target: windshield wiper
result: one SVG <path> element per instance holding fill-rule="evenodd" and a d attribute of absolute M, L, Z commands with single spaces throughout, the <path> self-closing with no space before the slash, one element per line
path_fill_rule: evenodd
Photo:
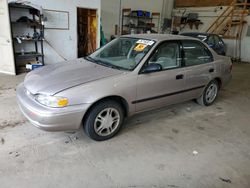
<path fill-rule="evenodd" d="M 89 56 L 85 56 L 87 57 L 83 57 L 87 60 L 93 62 L 100 65 L 108 67 L 114 69 L 126 71 L 131 71 L 131 69 L 122 67 L 112 64 L 108 62 L 103 61 L 99 59 L 95 59 Z"/>
<path fill-rule="evenodd" d="M 118 66 L 107 63 L 103 63 L 103 65 L 108 67 L 111 68 L 121 70 L 124 68 L 118 67 Z"/>
<path fill-rule="evenodd" d="M 102 65 L 106 66 L 105 65 L 107 64 L 101 61 L 102 60 L 95 59 L 89 56 L 86 56 L 85 59 L 92 62 Z"/>
<path fill-rule="evenodd" d="M 100 60 L 91 58 L 90 56 L 86 56 L 85 59 L 87 60 L 98 64 L 101 65 L 111 68 L 121 70 L 127 70 L 125 69 L 124 69 L 118 66 L 110 64 L 111 63 L 107 63 Z"/>
<path fill-rule="evenodd" d="M 89 56 L 85 56 L 87 57 L 84 57 L 84 59 L 92 62 L 95 62 L 95 60 Z"/>

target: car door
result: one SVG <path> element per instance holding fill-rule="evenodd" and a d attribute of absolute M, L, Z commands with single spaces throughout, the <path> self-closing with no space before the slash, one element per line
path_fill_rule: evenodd
<path fill-rule="evenodd" d="M 198 41 L 190 40 L 183 40 L 182 43 L 183 54 L 184 60 L 185 77 L 185 81 L 186 97 L 190 99 L 194 99 L 200 96 L 202 93 L 205 87 L 208 83 L 213 77 L 213 75 L 215 72 L 215 67 L 213 62 L 213 58 L 212 54 L 206 46 L 202 43 Z"/>
<path fill-rule="evenodd" d="M 137 93 L 136 100 L 132 102 L 136 105 L 136 111 L 142 111 L 157 108 L 169 104 L 177 103 L 183 100 L 183 93 L 179 92 L 183 90 L 185 81 L 185 71 L 182 70 L 181 67 L 182 62 L 181 55 L 180 45 L 178 41 L 168 41 L 161 43 L 151 55 L 148 61 L 144 65 L 142 69 L 149 65 L 153 63 L 161 65 L 162 69 L 161 71 L 146 73 L 140 72 L 138 76 L 137 85 Z"/>

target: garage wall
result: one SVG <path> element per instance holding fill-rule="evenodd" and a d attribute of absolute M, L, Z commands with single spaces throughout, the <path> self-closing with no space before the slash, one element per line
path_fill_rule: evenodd
<path fill-rule="evenodd" d="M 250 16 L 248 16 L 246 20 L 248 22 L 244 29 L 242 34 L 243 38 L 242 40 L 241 55 L 242 61 L 249 62 L 250 64 L 250 37 L 248 36 L 247 35 L 247 30 L 250 25 Z"/>
<path fill-rule="evenodd" d="M 160 12 L 163 18 L 164 17 L 171 17 L 172 8 L 174 3 L 174 0 L 156 0 L 152 1 L 148 0 L 147 1 L 143 0 L 101 0 L 101 11 L 103 30 L 106 38 L 110 40 L 110 36 L 115 34 L 115 24 L 119 25 L 120 3 L 121 5 L 121 9 L 126 8 L 130 8 L 136 10 L 140 9 L 141 10 L 147 10 L 153 12 Z"/>
<path fill-rule="evenodd" d="M 194 29 L 196 28 L 191 29 L 188 25 L 180 32 L 194 32 L 199 31 L 203 32 L 206 31 L 213 22 L 225 9 L 227 7 L 222 7 L 222 9 L 219 8 L 221 7 L 192 7 L 188 8 L 178 8 L 173 11 L 175 16 L 182 16 L 183 12 L 186 15 L 190 13 L 198 13 L 199 17 L 198 19 L 200 19 L 203 23 L 203 24 L 199 26 L 199 30 Z"/>
<path fill-rule="evenodd" d="M 33 4 L 41 5 L 45 9 L 68 11 L 69 13 L 69 18 L 70 30 L 63 30 L 45 29 L 45 39 L 49 41 L 49 42 L 62 56 L 68 60 L 75 59 L 77 58 L 77 7 L 96 9 L 98 10 L 98 15 L 100 15 L 100 0 L 57 0 L 29 0 Z M 57 54 L 53 48 L 52 48 L 45 42 L 44 48 L 45 58 L 45 64 L 55 63 L 65 60 Z M 99 48 L 100 35 L 98 31 L 98 35 L 97 39 L 98 43 Z M 100 26 L 100 19 L 98 22 L 98 29 Z"/>
<path fill-rule="evenodd" d="M 175 15 L 180 16 L 182 15 L 183 11 L 187 12 L 184 14 L 188 14 L 190 12 L 195 12 L 199 14 L 199 18 L 203 23 L 203 25 L 200 25 L 199 29 L 197 30 L 194 28 L 191 30 L 188 25 L 180 32 L 196 32 L 200 31 L 201 32 L 205 32 L 208 27 L 213 23 L 226 7 L 225 6 L 220 9 L 220 7 L 198 7 L 180 8 L 174 9 L 174 11 Z M 248 16 L 247 19 L 248 23 L 243 31 L 242 45 L 241 54 L 242 61 L 250 62 L 250 52 L 249 54 L 250 37 L 246 37 L 247 29 L 247 28 L 250 24 L 250 16 Z M 234 57 L 238 57 L 237 52 L 238 54 L 238 48 L 236 48 L 236 44 L 235 40 L 225 39 L 224 40 L 227 45 L 227 55 Z"/>
<path fill-rule="evenodd" d="M 102 26 L 105 37 L 106 38 L 109 40 L 111 35 L 114 35 L 115 33 L 115 25 L 119 25 L 120 4 L 120 0 L 101 0 L 101 18 Z"/>

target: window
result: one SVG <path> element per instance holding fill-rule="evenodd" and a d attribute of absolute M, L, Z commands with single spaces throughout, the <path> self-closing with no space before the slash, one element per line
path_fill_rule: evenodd
<path fill-rule="evenodd" d="M 185 64 L 186 66 L 190 66 L 203 64 L 208 63 L 213 61 L 213 58 L 211 53 L 202 43 L 194 41 L 183 41 L 184 56 Z"/>
<path fill-rule="evenodd" d="M 179 44 L 175 42 L 168 42 L 161 44 L 150 59 L 148 63 L 156 63 L 161 65 L 163 70 L 179 67 L 181 63 L 180 52 Z"/>
<path fill-rule="evenodd" d="M 216 35 L 214 35 L 215 45 L 219 45 L 221 43 L 221 39 Z"/>
<path fill-rule="evenodd" d="M 132 71 L 140 62 L 144 57 L 150 50 L 154 45 L 155 41 L 150 40 L 146 39 L 134 38 L 127 37 L 123 37 L 115 39 L 106 45 L 96 51 L 86 58 L 89 60 L 102 65 L 107 66 L 114 68 L 128 70 Z"/>
<path fill-rule="evenodd" d="M 213 47 L 215 43 L 213 35 L 211 37 L 210 35 L 207 41 L 207 44 L 211 46 L 212 45 Z"/>

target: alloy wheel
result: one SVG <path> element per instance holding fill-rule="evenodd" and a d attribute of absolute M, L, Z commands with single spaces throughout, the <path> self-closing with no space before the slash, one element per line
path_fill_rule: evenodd
<path fill-rule="evenodd" d="M 218 92 L 218 87 L 217 85 L 213 83 L 214 84 L 212 84 L 208 87 L 206 91 L 205 98 L 207 103 L 214 103 L 212 102 L 216 99 Z"/>
<path fill-rule="evenodd" d="M 94 129 L 97 135 L 98 134 L 100 136 L 107 136 L 115 132 L 119 125 L 121 119 L 120 116 L 119 111 L 114 108 L 106 108 L 103 110 L 96 116 L 94 124 Z"/>

